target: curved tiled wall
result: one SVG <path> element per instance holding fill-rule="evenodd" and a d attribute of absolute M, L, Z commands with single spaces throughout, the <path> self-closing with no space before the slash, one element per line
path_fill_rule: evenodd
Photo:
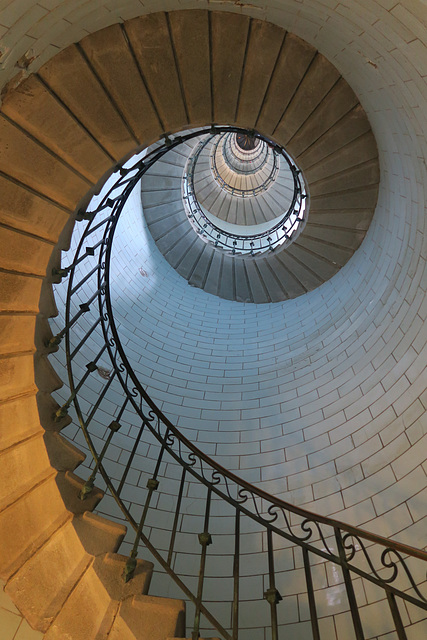
<path fill-rule="evenodd" d="M 231 470 L 274 495 L 314 511 L 417 546 L 424 546 L 426 475 L 422 466 L 425 456 L 420 440 L 425 414 L 420 400 L 405 399 L 410 379 L 423 364 L 422 352 L 408 361 L 408 355 L 396 358 L 391 354 L 402 346 L 382 339 L 380 327 L 389 332 L 395 320 L 377 322 L 385 307 L 375 266 L 369 259 L 369 241 L 375 244 L 375 228 L 351 261 L 329 283 L 297 300 L 269 305 L 254 305 L 226 301 L 189 286 L 165 261 L 151 238 L 141 216 L 138 189 L 134 190 L 115 237 L 112 283 L 115 316 L 127 356 L 144 385 L 167 416 L 200 448 Z M 335 614 L 336 623 L 344 628 L 348 621 L 340 611 L 343 585 L 329 576 L 328 589 L 317 574 L 322 623 L 327 628 L 330 614 Z M 112 477 L 121 477 L 136 434 L 131 418 L 125 417 L 123 435 L 108 455 Z M 125 497 L 138 506 L 143 500 L 141 489 L 151 462 L 150 438 L 146 439 L 135 465 Z M 298 560 L 296 556 L 285 569 L 287 608 L 303 607 L 303 596 L 298 594 Z M 152 538 L 162 545 L 162 521 L 173 504 L 167 501 L 177 490 L 159 488 L 159 507 L 164 516 L 158 521 L 153 520 Z M 357 595 L 362 606 L 363 624 L 369 628 L 379 611 L 362 591 Z M 190 537 L 191 521 L 198 513 L 198 488 L 194 485 L 193 498 L 183 511 L 190 522 L 181 525 Z M 157 574 L 154 583 L 160 593 L 176 595 L 169 582 Z M 243 581 L 244 589 L 255 589 L 257 577 L 249 574 Z M 100 504 L 101 513 L 117 515 L 109 502 Z M 396 372 L 404 361 L 408 365 L 403 384 Z M 85 397 L 91 405 L 96 401 L 97 385 Z M 242 556 L 249 567 L 257 567 L 254 555 Z M 183 563 L 191 563 L 191 540 Z M 225 519 L 217 533 L 227 537 Z M 245 609 L 249 627 L 257 621 Z M 166 475 L 176 477 L 172 463 Z M 76 442 L 82 446 L 81 436 L 77 433 Z M 114 416 L 105 416 L 105 425 Z M 83 369 L 89 356 L 84 354 Z M 338 604 L 326 604 L 337 598 Z"/>

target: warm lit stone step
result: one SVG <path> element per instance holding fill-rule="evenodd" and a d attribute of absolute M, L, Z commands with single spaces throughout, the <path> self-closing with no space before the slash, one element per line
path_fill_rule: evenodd
<path fill-rule="evenodd" d="M 120 603 L 137 595 L 147 593 L 153 569 L 152 563 L 138 560 L 134 576 L 131 580 L 125 583 L 122 577 L 123 571 L 126 561 L 126 557 L 115 554 L 107 553 L 96 558 L 84 573 L 45 635 L 45 640 L 63 640 L 63 638 L 72 638 L 72 640 L 97 640 L 106 639 L 119 609 Z M 142 640 L 141 636 L 132 636 L 137 640 Z"/>
<path fill-rule="evenodd" d="M 57 487 L 53 471 L 44 481 L 40 482 L 6 509 L 0 513 L 0 542 L 1 546 L 0 561 L 0 576 L 5 579 L 18 570 L 48 539 L 65 521 L 71 519 L 71 515 L 64 510 L 64 504 Z"/>
<path fill-rule="evenodd" d="M 182 638 L 185 634 L 185 603 L 181 600 L 177 600 L 148 596 L 136 596 L 127 600 L 122 603 L 112 628 L 108 636 L 108 640 L 132 640 L 136 638 L 140 640 L 165 640 L 169 638 Z"/>
<path fill-rule="evenodd" d="M 6 590 L 32 627 L 38 630 L 46 632 L 50 625 L 61 609 L 77 582 L 89 565 L 91 558 L 86 552 L 70 520 L 57 530 L 50 538 L 18 571 L 8 582 Z"/>

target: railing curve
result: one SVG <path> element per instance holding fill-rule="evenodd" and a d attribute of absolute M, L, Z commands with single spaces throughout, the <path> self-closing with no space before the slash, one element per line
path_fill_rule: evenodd
<path fill-rule="evenodd" d="M 226 154 L 226 148 L 229 141 L 221 135 L 213 145 L 210 156 L 211 162 L 211 169 L 215 179 L 220 186 L 226 191 L 232 195 L 243 198 L 254 197 L 267 191 L 276 180 L 279 170 L 280 164 L 278 152 L 273 145 L 267 145 L 267 142 L 263 145 L 265 153 L 259 164 L 248 163 L 246 171 L 237 169 Z M 228 183 L 222 176 L 218 167 L 217 158 L 218 149 L 221 144 L 222 151 L 222 157 L 227 167 L 236 174 L 245 175 L 258 174 L 265 166 L 271 158 L 271 163 L 268 174 L 262 177 L 262 182 L 251 188 L 236 187 Z M 211 140 L 203 141 L 205 147 Z"/>
<path fill-rule="evenodd" d="M 246 132 L 267 144 L 273 155 L 272 169 L 264 185 L 246 190 L 234 189 L 224 181 L 219 174 L 215 163 L 211 166 L 215 179 L 221 187 L 231 195 L 242 198 L 255 197 L 267 190 L 276 179 L 279 169 L 279 157 L 292 175 L 293 189 L 291 201 L 277 217 L 269 223 L 254 226 L 249 232 L 227 227 L 216 217 L 208 214 L 200 204 L 196 193 L 195 182 L 195 172 L 199 158 L 204 149 L 222 130 L 217 130 L 214 132 L 210 131 L 211 135 L 199 141 L 190 156 L 184 172 L 182 187 L 183 199 L 188 217 L 196 232 L 206 241 L 210 242 L 216 247 L 233 255 L 237 254 L 253 256 L 267 252 L 272 252 L 277 248 L 283 248 L 295 240 L 304 227 L 307 217 L 308 209 L 307 205 L 308 197 L 307 189 L 300 170 L 284 149 L 258 133 L 251 131 Z M 228 132 L 235 133 L 237 128 L 233 128 Z"/>
<path fill-rule="evenodd" d="M 277 567 L 282 552 L 299 548 L 299 565 L 295 560 L 293 570 L 303 572 L 312 640 L 320 640 L 320 621 L 323 616 L 318 604 L 319 589 L 314 574 L 320 565 L 328 563 L 340 569 L 356 640 L 366 639 L 363 624 L 363 603 L 356 585 L 367 582 L 376 589 L 377 599 L 383 601 L 384 613 L 399 640 L 407 640 L 408 615 L 404 603 L 427 612 L 427 599 L 423 592 L 427 553 L 322 515 L 318 515 L 283 501 L 246 482 L 213 460 L 185 437 L 156 405 L 141 384 L 126 355 L 114 317 L 110 277 L 114 235 L 127 199 L 144 174 L 155 162 L 184 141 L 212 131 L 208 129 L 171 139 L 142 159 L 119 168 L 118 178 L 93 211 L 80 211 L 76 219 L 88 221 L 71 264 L 54 272 L 56 276 L 69 277 L 64 329 L 50 340 L 49 347 L 56 348 L 64 337 L 70 389 L 70 396 L 54 415 L 60 421 L 73 406 L 94 462 L 92 471 L 80 493 L 82 501 L 92 492 L 98 473 L 102 478 L 124 517 L 135 532 L 134 543 L 124 570 L 124 580 L 132 579 L 139 545 L 144 545 L 185 594 L 192 605 L 194 615 L 191 630 L 193 640 L 199 637 L 202 629 L 213 629 L 226 640 L 250 637 L 245 624 L 252 609 L 256 610 L 262 627 L 268 630 L 272 640 L 286 637 L 286 617 L 281 612 L 280 601 L 289 597 L 283 593 L 285 571 Z M 254 532 L 259 536 L 264 567 L 261 571 L 262 591 L 249 598 L 241 593 L 247 572 L 242 565 L 247 537 Z M 120 478 L 113 477 L 108 470 L 107 454 L 125 419 L 136 429 L 134 444 Z M 139 507 L 131 506 L 126 495 L 128 477 L 141 444 L 148 440 L 156 455 L 146 458 L 145 485 L 139 487 L 143 499 Z M 204 596 L 215 575 L 213 565 L 225 556 L 228 562 L 229 606 L 225 614 L 212 595 Z M 168 526 L 163 529 L 165 540 L 158 538 L 156 516 L 161 511 L 160 496 L 172 496 L 172 507 L 168 512 Z M 182 557 L 197 558 L 198 571 L 189 576 L 179 568 Z M 89 405 L 84 392 L 97 372 L 98 386 L 95 400 Z M 105 424 L 104 404 L 114 401 L 114 416 L 109 426 Z M 199 503 L 196 512 L 189 511 L 189 496 L 196 486 Z M 215 548 L 216 537 L 225 542 L 226 550 L 212 555 L 209 547 Z M 217 521 L 227 515 L 227 533 L 218 529 Z M 101 366 L 108 354 L 110 370 Z M 194 542 L 199 545 L 200 553 L 194 553 Z M 224 127 L 218 131 L 243 131 Z M 99 438 L 100 425 L 107 432 Z M 170 476 L 170 464 L 175 472 Z M 261 619 L 267 613 L 268 620 Z"/>

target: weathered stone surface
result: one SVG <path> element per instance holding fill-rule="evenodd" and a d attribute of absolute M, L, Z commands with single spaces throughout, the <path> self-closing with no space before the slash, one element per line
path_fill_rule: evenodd
<path fill-rule="evenodd" d="M 12 598 L 33 628 L 46 632 L 53 620 L 57 615 L 72 590 L 90 563 L 91 558 L 85 551 L 70 521 L 56 531 L 50 538 L 19 570 L 7 583 L 6 591 Z"/>
<path fill-rule="evenodd" d="M 120 563 L 120 569 L 117 573 L 123 572 L 123 566 L 127 559 L 122 556 L 117 556 L 116 552 L 122 542 L 127 530 L 126 526 L 102 517 L 89 511 L 85 511 L 82 515 L 76 516 L 73 520 L 73 525 L 76 530 L 83 545 L 88 553 L 94 556 L 102 556 L 102 563 L 116 566 Z M 146 578 L 146 573 L 152 571 L 152 564 L 138 561 L 138 568 L 135 575 L 142 573 L 142 566 L 145 566 L 144 581 Z M 119 584 L 123 587 L 123 580 L 121 579 Z M 141 586 L 140 593 L 145 587 Z M 108 554 L 108 559 L 103 555 Z M 148 582 L 146 587 L 148 590 Z"/>
<path fill-rule="evenodd" d="M 274 72 L 269 85 L 256 127 L 265 135 L 272 135 L 288 106 L 294 94 L 316 53 L 315 48 L 293 34 L 287 32 L 284 44 L 280 52 Z"/>
<path fill-rule="evenodd" d="M 7 99 L 2 102 L 2 109 L 10 118 L 70 165 L 85 176 L 91 182 L 96 182 L 100 174 L 104 173 L 111 164 L 111 160 L 108 156 L 85 130 L 44 85 L 38 76 L 31 76 L 14 92 L 9 94 Z M 35 102 L 39 108 L 34 109 Z"/>
<path fill-rule="evenodd" d="M 88 567 L 81 577 L 71 594 L 55 618 L 44 636 L 44 640 L 89 640 L 101 638 L 106 638 L 119 604 L 112 601 L 92 567 Z"/>
<path fill-rule="evenodd" d="M 0 222 L 14 228 L 30 233 L 35 234 L 52 242 L 56 242 L 62 229 L 68 218 L 69 212 L 63 208 L 54 204 L 31 190 L 0 175 L 0 188 L 2 196 L 0 203 Z"/>
<path fill-rule="evenodd" d="M 114 25 L 95 33 L 82 40 L 81 45 L 83 50 L 120 110 L 139 142 L 146 141 L 155 141 L 162 133 L 162 128 L 158 117 L 144 83 L 134 57 L 126 41 L 123 29 L 120 25 Z"/>
<path fill-rule="evenodd" d="M 338 70 L 323 56 L 318 52 L 298 88 L 275 131 L 274 134 L 277 139 L 282 145 L 286 146 L 288 142 L 303 124 L 324 98 L 340 77 Z"/>
<path fill-rule="evenodd" d="M 163 640 L 168 637 L 183 637 L 185 632 L 185 603 L 180 600 L 176 600 L 146 596 L 141 596 L 128 599 L 122 603 L 108 638 L 112 640 L 130 640 L 134 638 L 146 638 L 152 640 Z"/>
<path fill-rule="evenodd" d="M 235 122 L 240 83 L 250 20 L 247 16 L 230 14 L 215 11 L 211 16 L 211 34 L 212 38 L 211 53 L 212 60 L 213 114 L 213 121 L 218 124 L 231 124 Z"/>
<path fill-rule="evenodd" d="M 0 355 L 13 354 L 20 352 L 34 351 L 34 340 L 35 316 L 22 316 L 0 316 Z"/>
<path fill-rule="evenodd" d="M 371 160 L 375 160 L 378 166 L 377 157 L 378 153 L 376 144 L 372 132 L 368 132 L 355 140 L 342 147 L 329 155 L 313 166 L 306 170 L 306 175 L 312 184 L 317 181 L 349 170 L 363 163 Z"/>
<path fill-rule="evenodd" d="M 118 160 L 138 145 L 138 141 L 132 136 L 114 105 L 76 46 L 71 46 L 61 52 L 52 60 L 39 70 L 39 74 L 44 81 L 66 105 L 102 146 L 113 158 Z"/>
<path fill-rule="evenodd" d="M 249 37 L 241 80 L 240 91 L 236 120 L 240 126 L 251 127 L 255 126 L 271 76 L 273 72 L 283 41 L 285 31 L 275 25 L 257 20 L 252 20 L 250 28 Z"/>
<path fill-rule="evenodd" d="M 288 149 L 292 156 L 297 158 L 304 150 L 316 143 L 319 137 L 325 133 L 343 117 L 347 113 L 359 103 L 357 97 L 347 82 L 341 77 L 331 90 L 320 103 L 298 132 L 289 142 Z"/>
<path fill-rule="evenodd" d="M 370 126 L 363 108 L 359 104 L 317 140 L 315 145 L 313 145 L 302 154 L 296 158 L 298 164 L 303 171 L 305 171 L 335 152 L 356 139 L 370 130 Z"/>
<path fill-rule="evenodd" d="M 66 508 L 71 512 L 78 515 L 87 511 L 91 511 L 98 505 L 104 494 L 105 493 L 95 486 L 92 491 L 86 497 L 84 501 L 78 498 L 86 480 L 69 471 L 65 472 L 59 472 L 56 476 L 56 482 L 63 500 Z"/>
<path fill-rule="evenodd" d="M 339 266 L 334 264 L 327 259 L 323 259 L 312 251 L 300 243 L 300 238 L 288 248 L 288 253 L 300 261 L 303 265 L 308 267 L 313 272 L 323 280 L 327 280 L 338 271 Z"/>
<path fill-rule="evenodd" d="M 44 440 L 50 463 L 56 470 L 60 471 L 73 470 L 85 460 L 86 455 L 69 441 L 64 438 L 58 433 L 49 431 L 44 431 Z"/>
<path fill-rule="evenodd" d="M 33 354 L 20 354 L 22 355 L 10 356 L 2 359 L 0 370 L 0 400 L 4 401 L 15 396 L 34 393 L 36 389 L 34 380 L 33 361 Z"/>
<path fill-rule="evenodd" d="M 0 405 L 0 451 L 9 447 L 32 435 L 43 432 L 39 419 L 35 394 L 34 394 L 8 401 Z"/>
<path fill-rule="evenodd" d="M 49 467 L 49 462 L 42 435 L 40 432 L 35 435 L 17 444 L 0 454 L 0 511 L 17 500 L 21 496 L 27 492 L 36 483 L 46 476 L 46 471 Z"/>
<path fill-rule="evenodd" d="M 20 312 L 32 313 L 37 314 L 42 280 L 34 277 L 5 272 L 0 272 L 0 307 L 1 311 L 21 313 Z"/>
<path fill-rule="evenodd" d="M 89 188 L 91 183 L 78 175 L 27 135 L 4 116 L 0 116 L 0 138 L 2 142 L 0 149 L 0 169 L 3 173 L 19 181 L 43 195 L 68 208 L 73 209 L 76 203 L 86 192 Z"/>
<path fill-rule="evenodd" d="M 171 42 L 167 17 L 164 13 L 156 13 L 131 20 L 125 24 L 125 28 L 153 100 L 165 130 L 170 131 L 182 128 L 188 123 L 184 105 Z"/>
<path fill-rule="evenodd" d="M 379 180 L 379 169 L 377 159 L 368 161 L 344 171 L 315 182 L 311 183 L 311 194 L 313 198 L 323 195 L 354 190 L 361 190 L 372 185 L 377 185 Z"/>
<path fill-rule="evenodd" d="M 52 469 L 46 476 L 45 480 L 40 482 L 0 513 L 0 543 L 1 547 L 0 560 L 0 574 L 3 579 L 7 579 L 10 575 L 16 572 L 57 529 L 66 521 L 70 519 L 70 515 L 65 511 L 63 502 L 55 482 L 54 473 Z"/>
<path fill-rule="evenodd" d="M 169 16 L 172 40 L 176 54 L 179 70 L 189 121 L 194 126 L 202 126 L 208 124 L 212 121 L 212 112 L 209 41 L 209 24 L 208 11 L 193 11 L 171 12 Z"/>
<path fill-rule="evenodd" d="M 20 271 L 37 275 L 44 276 L 46 272 L 46 266 L 52 250 L 52 244 L 43 240 L 34 238 L 17 231 L 0 227 L 0 245 L 2 248 L 0 255 L 0 267 L 7 270 Z"/>

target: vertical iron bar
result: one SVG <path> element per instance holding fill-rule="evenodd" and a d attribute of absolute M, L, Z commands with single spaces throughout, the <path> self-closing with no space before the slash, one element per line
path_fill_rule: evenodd
<path fill-rule="evenodd" d="M 341 536 L 341 531 L 337 528 L 335 528 L 335 534 L 340 560 L 340 564 L 344 579 L 348 599 L 355 633 L 357 640 L 364 640 L 364 635 L 353 586 L 351 577 L 346 558 Z"/>
<path fill-rule="evenodd" d="M 233 565 L 233 599 L 232 622 L 232 636 L 233 640 L 238 640 L 239 626 L 239 585 L 240 541 L 240 513 L 239 509 L 236 509 L 235 530 L 235 547 Z"/>
<path fill-rule="evenodd" d="M 302 547 L 302 552 L 303 556 L 305 573 L 307 588 L 310 612 L 310 616 L 313 636 L 313 640 L 320 640 L 320 635 L 315 601 L 313 585 L 309 555 L 309 553 L 306 547 Z"/>
<path fill-rule="evenodd" d="M 204 523 L 204 531 L 198 536 L 202 549 L 200 564 L 198 586 L 194 622 L 192 636 L 192 640 L 198 640 L 199 637 L 201 608 L 205 571 L 207 548 L 212 542 L 212 538 L 209 532 L 209 521 L 211 501 L 211 487 L 209 487 L 207 496 Z"/>
<path fill-rule="evenodd" d="M 404 628 L 400 614 L 395 596 L 393 593 L 386 590 L 386 594 L 392 615 L 395 626 L 395 629 L 397 633 L 399 640 L 407 640 L 407 636 Z"/>
<path fill-rule="evenodd" d="M 55 346 L 59 344 L 62 339 L 69 330 L 81 316 L 84 313 L 88 312 L 90 308 L 90 304 L 94 301 L 101 291 L 99 287 L 91 297 L 86 303 L 80 305 L 80 309 L 70 320 L 61 331 L 48 342 L 48 346 Z"/>
<path fill-rule="evenodd" d="M 102 390 L 101 393 L 98 397 L 97 401 L 93 407 L 85 423 L 87 428 L 92 420 L 101 403 L 107 392 L 115 376 L 116 372 L 114 370 Z"/>
<path fill-rule="evenodd" d="M 87 273 L 85 277 L 81 280 L 72 288 L 70 292 L 70 296 L 74 294 L 94 273 L 100 269 L 100 264 L 97 264 L 91 271 Z"/>
<path fill-rule="evenodd" d="M 152 478 L 149 478 L 147 482 L 148 494 L 144 506 L 131 554 L 126 563 L 123 575 L 125 582 L 128 582 L 133 576 L 136 565 L 136 560 L 137 552 L 141 536 L 142 530 L 144 526 L 146 518 L 151 501 L 153 492 L 158 489 L 159 482 L 156 477 L 160 466 L 165 446 L 165 441 L 162 445 L 157 462 L 155 471 Z M 166 440 L 168 431 L 166 432 L 165 437 Z"/>
<path fill-rule="evenodd" d="M 70 362 L 74 357 L 75 355 L 80 349 L 101 321 L 101 318 L 98 318 L 93 324 L 90 328 L 89 330 L 72 352 L 71 351 L 70 358 Z"/>
<path fill-rule="evenodd" d="M 175 541 L 176 534 L 181 505 L 186 472 L 186 468 L 183 467 L 180 485 L 174 519 L 171 538 L 169 548 L 167 562 L 170 567 L 172 558 Z"/>
<path fill-rule="evenodd" d="M 271 622 L 272 640 L 278 640 L 277 604 L 282 598 L 275 585 L 274 556 L 273 550 L 272 533 L 271 529 L 267 528 L 267 535 L 268 558 L 269 576 L 269 589 L 265 592 L 264 597 L 270 603 L 271 617 Z"/>
<path fill-rule="evenodd" d="M 93 361 L 87 365 L 87 370 L 76 387 L 67 400 L 54 414 L 54 420 L 57 422 L 68 414 L 68 410 L 71 404 L 86 381 L 90 374 L 94 372 L 97 368 L 96 363 L 106 348 L 106 345 L 104 345 L 96 357 L 94 361 Z"/>
<path fill-rule="evenodd" d="M 125 482 L 132 463 L 138 447 L 143 431 L 145 427 L 145 422 L 142 423 L 130 455 L 120 482 L 117 492 L 117 496 L 119 496 L 123 488 Z"/>
<path fill-rule="evenodd" d="M 83 385 L 86 380 L 93 371 L 97 369 L 97 365 L 96 364 L 104 352 L 106 350 L 107 346 L 105 343 L 98 353 L 93 361 L 87 365 L 87 371 L 82 378 L 78 384 L 75 388 L 75 394 L 77 395 L 79 391 Z M 95 367 L 90 366 L 89 368 L 89 364 L 94 366 Z"/>
<path fill-rule="evenodd" d="M 106 440 L 92 472 L 90 476 L 82 488 L 79 494 L 79 498 L 82 500 L 85 500 L 86 496 L 92 492 L 94 485 L 95 479 L 105 454 L 109 446 L 111 441 L 114 434 L 117 433 L 121 426 L 119 422 L 113 420 L 109 426 L 110 432 Z"/>
<path fill-rule="evenodd" d="M 110 221 L 114 218 L 114 215 L 111 215 L 105 218 L 97 224 L 92 227 L 86 232 L 86 236 L 88 236 L 95 232 L 97 230 L 102 226 Z M 94 212 L 94 217 L 103 210 L 104 210 L 109 207 L 107 207 L 106 205 L 99 208 Z"/>

